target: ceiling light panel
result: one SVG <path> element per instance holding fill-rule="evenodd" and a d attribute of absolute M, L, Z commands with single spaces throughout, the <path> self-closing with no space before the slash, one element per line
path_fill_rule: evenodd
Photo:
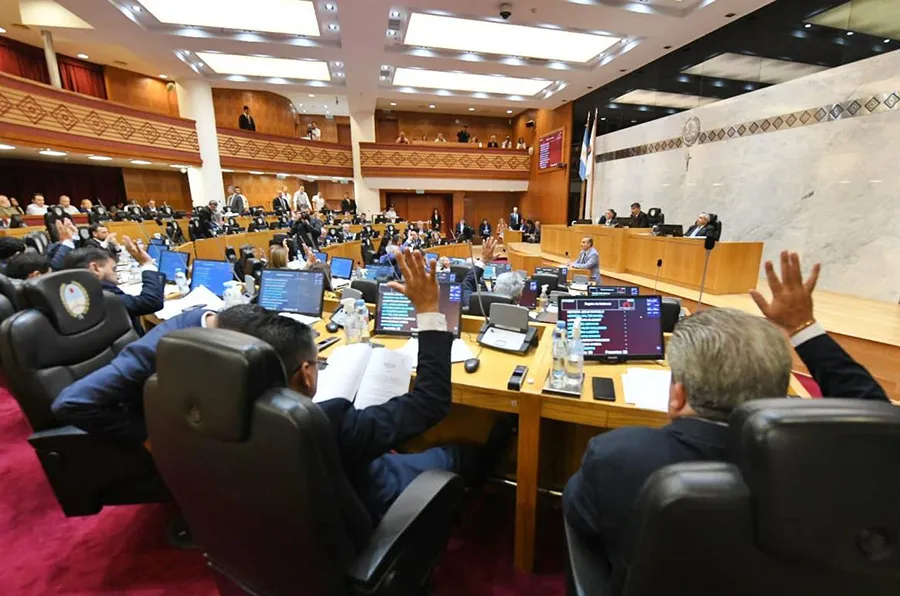
<path fill-rule="evenodd" d="M 568 62 L 585 63 L 602 53 L 619 41 L 617 37 L 574 32 L 419 13 L 413 13 L 410 17 L 404 41 L 404 45 L 525 57 Z"/>
<path fill-rule="evenodd" d="M 328 64 L 322 61 L 300 60 L 228 54 L 197 52 L 197 56 L 203 60 L 211 69 L 220 74 L 259 76 L 260 77 L 278 77 L 294 79 L 331 81 Z"/>
<path fill-rule="evenodd" d="M 302 0 L 254 0 L 249 4 L 242 0 L 141 0 L 144 7 L 160 22 L 173 25 L 190 25 L 202 27 L 277 33 L 318 37 L 320 32 L 313 2 Z"/>
<path fill-rule="evenodd" d="M 440 71 L 404 68 L 397 68 L 394 75 L 393 82 L 394 86 L 447 90 L 490 93 L 509 95 L 533 96 L 552 83 L 551 81 L 536 79 L 532 79 Z"/>
<path fill-rule="evenodd" d="M 778 84 L 823 71 L 829 67 L 823 66 L 730 53 L 724 53 L 681 72 L 693 75 L 772 84 Z"/>
<path fill-rule="evenodd" d="M 685 109 L 690 109 L 716 102 L 719 99 L 693 95 L 670 93 L 639 89 L 632 91 L 612 100 L 613 103 L 617 103 Z"/>
<path fill-rule="evenodd" d="M 844 4 L 823 12 L 809 19 L 809 22 L 822 26 L 868 34 L 873 36 L 900 39 L 900 2 L 893 1 L 873 0 L 861 1 L 858 0 Z"/>

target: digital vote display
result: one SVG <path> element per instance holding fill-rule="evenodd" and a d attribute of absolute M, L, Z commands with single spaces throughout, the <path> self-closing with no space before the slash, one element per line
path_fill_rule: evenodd
<path fill-rule="evenodd" d="M 484 279 L 491 280 L 496 280 L 500 275 L 511 271 L 511 265 L 507 264 L 490 264 L 485 266 L 483 274 Z"/>
<path fill-rule="evenodd" d="M 519 305 L 531 309 L 535 308 L 540 291 L 537 280 L 526 280 L 524 283 L 524 287 L 520 298 Z"/>
<path fill-rule="evenodd" d="M 405 295 L 385 285 L 379 285 L 376 309 L 375 328 L 375 333 L 382 335 L 411 335 L 417 324 L 415 307 Z M 462 293 L 462 286 L 458 283 L 441 283 L 440 288 L 440 312 L 445 314 L 449 331 L 453 333 L 455 337 L 459 337 Z"/>
<path fill-rule="evenodd" d="M 371 264 L 366 266 L 364 275 L 364 279 L 375 281 L 379 281 L 390 280 L 393 276 L 393 267 L 389 265 L 381 265 Z"/>
<path fill-rule="evenodd" d="M 176 269 L 181 269 L 187 277 L 188 269 L 187 267 L 189 255 L 186 253 L 162 250 L 158 262 L 158 269 L 160 273 L 164 273 L 168 282 L 175 282 Z"/>
<path fill-rule="evenodd" d="M 588 296 L 593 297 L 598 296 L 602 297 L 623 296 L 635 296 L 639 295 L 639 287 L 635 286 L 588 286 Z"/>
<path fill-rule="evenodd" d="M 350 279 L 352 272 L 353 260 L 349 258 L 333 257 L 331 261 L 331 271 L 332 277 L 342 279 Z"/>
<path fill-rule="evenodd" d="M 443 271 L 439 272 L 436 272 L 436 278 L 439 283 L 451 283 L 457 281 L 455 273 L 448 271 Z"/>
<path fill-rule="evenodd" d="M 234 280 L 233 266 L 230 262 L 223 261 L 203 260 L 199 259 L 194 261 L 192 268 L 192 272 L 190 284 L 190 289 L 192 290 L 200 286 L 204 286 L 221 298 L 225 290 L 225 283 Z"/>
<path fill-rule="evenodd" d="M 274 270 L 267 269 L 262 271 L 259 290 L 258 305 L 267 310 L 294 313 L 314 317 L 320 317 L 322 312 L 324 288 L 324 272 L 320 271 Z"/>
<path fill-rule="evenodd" d="M 661 296 L 636 296 L 632 297 L 560 298 L 558 319 L 566 322 L 568 333 L 571 338 L 575 320 L 581 317 L 581 336 L 586 360 L 614 361 L 633 360 L 650 360 L 663 358 L 664 348 L 661 318 Z"/>

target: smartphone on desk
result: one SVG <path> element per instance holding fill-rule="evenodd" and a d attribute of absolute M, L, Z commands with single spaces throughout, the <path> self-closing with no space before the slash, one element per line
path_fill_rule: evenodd
<path fill-rule="evenodd" d="M 615 402 L 615 388 L 613 380 L 614 379 L 602 377 L 596 377 L 592 378 L 593 396 L 594 400 Z"/>

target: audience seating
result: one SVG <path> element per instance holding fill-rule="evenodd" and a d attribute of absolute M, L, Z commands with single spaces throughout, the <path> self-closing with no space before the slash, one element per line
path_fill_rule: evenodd
<path fill-rule="evenodd" d="M 0 275 L 0 309 L 3 313 L 0 321 L 4 320 L 20 309 L 19 305 L 22 301 L 21 296 L 21 289 L 23 284 L 4 275 Z"/>
<path fill-rule="evenodd" d="M 43 231 L 37 231 L 27 234 L 24 238 L 25 244 L 41 254 L 45 254 L 50 244 L 49 236 Z"/>
<path fill-rule="evenodd" d="M 123 304 L 119 298 L 104 293 L 97 278 L 87 270 L 67 270 L 28 280 L 23 286 L 21 295 L 22 309 L 0 324 L 0 361 L 9 388 L 35 432 L 29 437 L 62 509 L 67 516 L 96 514 L 105 505 L 154 502 L 168 499 L 168 492 L 161 482 L 149 453 L 141 446 L 119 445 L 69 426 L 61 426 L 50 411 L 50 406 L 62 389 L 108 363 L 130 342 L 137 338 Z M 60 297 L 64 284 L 80 284 L 89 299 L 89 307 L 80 319 L 72 317 L 65 309 Z"/>
<path fill-rule="evenodd" d="M 451 523 L 462 506 L 463 485 L 461 477 L 440 470 L 422 473 L 401 495 L 379 524 L 375 526 L 343 473 L 330 421 L 312 401 L 285 388 L 286 377 L 283 365 L 271 347 L 257 339 L 228 330 L 185 329 L 168 334 L 159 344 L 156 374 L 147 383 L 144 396 L 149 436 L 159 468 L 217 579 L 221 594 L 281 595 L 302 593 L 323 596 L 334 594 L 403 595 L 420 593 L 448 542 Z"/>
<path fill-rule="evenodd" d="M 651 226 L 663 224 L 665 223 L 665 216 L 661 208 L 654 207 L 649 209 L 647 213 L 649 222 Z"/>
<path fill-rule="evenodd" d="M 512 297 L 491 292 L 472 292 L 469 296 L 466 314 L 483 317 L 489 316 L 492 304 L 496 303 L 503 304 L 513 304 Z"/>
<path fill-rule="evenodd" d="M 378 286 L 378 282 L 373 280 L 363 279 L 356 279 L 351 282 L 350 287 L 361 292 L 363 300 L 367 303 L 373 304 L 377 304 Z"/>
<path fill-rule="evenodd" d="M 781 399 L 750 401 L 731 415 L 735 463 L 697 462 L 676 464 L 657 471 L 644 485 L 622 543 L 623 563 L 610 570 L 604 568 L 605 556 L 566 527 L 570 559 L 570 591 L 577 594 L 647 596 L 669 593 L 676 585 L 678 593 L 700 596 L 795 596 L 802 593 L 820 596 L 897 594 L 900 583 L 900 508 L 900 480 L 895 459 L 900 438 L 900 410 L 888 403 L 837 399 L 803 400 Z"/>

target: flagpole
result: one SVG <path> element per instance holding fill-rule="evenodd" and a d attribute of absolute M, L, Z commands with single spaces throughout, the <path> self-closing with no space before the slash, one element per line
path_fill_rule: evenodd
<path fill-rule="evenodd" d="M 595 159 L 595 142 L 599 108 L 595 108 L 593 124 L 591 128 L 589 144 L 589 159 L 587 180 L 586 201 L 588 211 L 586 217 L 592 219 L 592 213 L 594 189 L 594 172 L 596 160 Z"/>

